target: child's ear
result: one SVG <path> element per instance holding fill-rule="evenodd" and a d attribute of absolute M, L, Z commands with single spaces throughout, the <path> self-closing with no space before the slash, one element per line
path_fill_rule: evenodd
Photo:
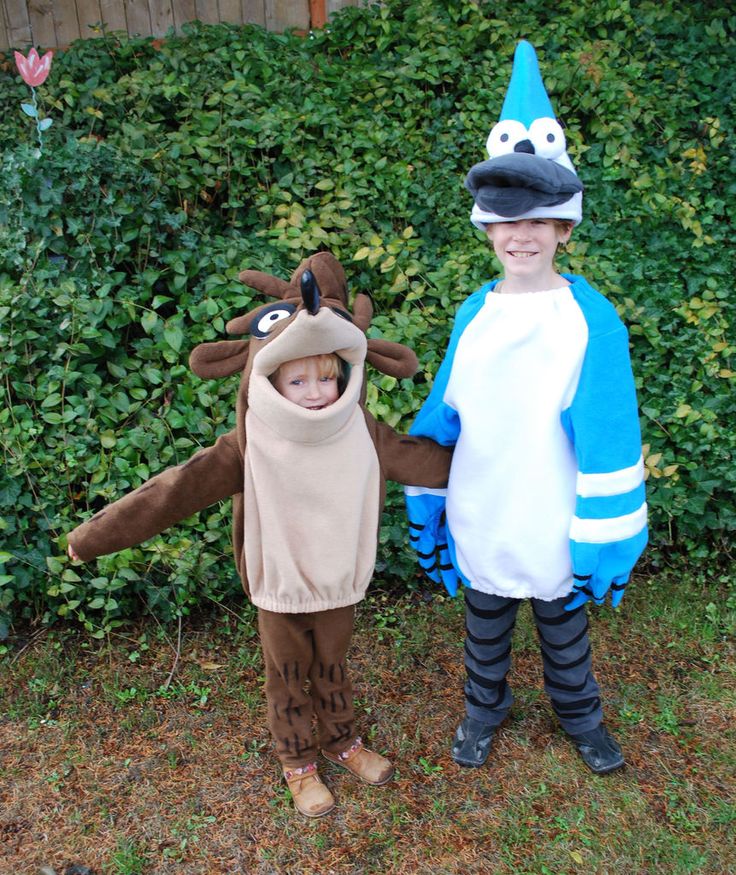
<path fill-rule="evenodd" d="M 195 374 L 205 379 L 210 379 L 226 377 L 243 370 L 248 359 L 248 341 L 223 341 L 203 343 L 193 349 L 189 358 L 190 367 Z"/>
<path fill-rule="evenodd" d="M 558 235 L 560 243 L 565 244 L 569 241 L 573 230 L 573 223 L 565 223 L 564 225 L 558 226 Z"/>

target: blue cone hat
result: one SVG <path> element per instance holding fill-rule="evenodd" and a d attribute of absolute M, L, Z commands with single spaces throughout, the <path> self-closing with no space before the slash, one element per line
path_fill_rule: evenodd
<path fill-rule="evenodd" d="M 492 129 L 486 143 L 489 159 L 472 166 L 464 183 L 475 199 L 470 221 L 482 230 L 488 223 L 534 218 L 560 218 L 578 224 L 582 218 L 582 185 L 567 153 L 564 133 L 556 118 L 542 80 L 535 51 L 530 43 L 521 40 L 516 48 L 511 78 L 498 123 Z"/>

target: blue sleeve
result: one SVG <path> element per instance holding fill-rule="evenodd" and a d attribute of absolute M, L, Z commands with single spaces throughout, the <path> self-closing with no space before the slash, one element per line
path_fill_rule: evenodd
<path fill-rule="evenodd" d="M 456 595 L 460 577 L 452 561 L 445 512 L 446 490 L 428 489 L 412 486 L 405 486 L 405 496 L 409 526 L 409 540 L 417 555 L 420 566 L 433 581 L 443 583 L 450 595 Z M 430 437 L 443 446 L 454 446 L 457 441 L 461 427 L 460 417 L 455 409 L 445 403 L 444 398 L 453 367 L 455 355 L 460 337 L 467 326 L 483 304 L 486 293 L 493 287 L 492 282 L 484 286 L 468 298 L 458 311 L 446 354 L 433 383 L 431 391 L 410 430 L 411 435 Z"/>
<path fill-rule="evenodd" d="M 648 534 L 641 438 L 634 381 L 629 357 L 628 334 L 611 304 L 581 280 L 571 286 L 589 327 L 589 339 L 576 392 L 569 408 L 563 412 L 563 424 L 574 446 L 578 467 L 575 514 L 571 523 L 570 538 L 575 589 L 569 605 L 571 609 L 589 599 L 601 604 L 610 590 L 614 608 L 620 602 L 633 567 L 647 543 Z"/>
<path fill-rule="evenodd" d="M 457 313 L 445 356 L 434 380 L 431 391 L 409 431 L 412 435 L 430 437 L 442 445 L 448 446 L 456 443 L 461 427 L 459 415 L 454 409 L 445 403 L 444 398 L 453 367 L 455 354 L 462 333 L 484 303 L 486 294 L 496 283 L 487 283 L 467 299 L 460 308 Z"/>

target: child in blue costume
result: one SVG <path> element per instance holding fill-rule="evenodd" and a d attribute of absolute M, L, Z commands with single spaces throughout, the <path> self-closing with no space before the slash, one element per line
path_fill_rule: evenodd
<path fill-rule="evenodd" d="M 487 140 L 489 159 L 472 167 L 465 182 L 474 199 L 471 221 L 486 234 L 503 269 L 502 279 L 485 284 L 460 306 L 444 360 L 411 432 L 455 447 L 447 491 L 406 487 L 411 540 L 427 573 L 455 595 L 459 581 L 466 587 L 465 716 L 453 737 L 452 757 L 461 766 L 482 766 L 494 735 L 513 702 L 506 678 L 510 665 L 511 639 L 520 599 L 530 599 L 540 641 L 545 687 L 562 726 L 594 773 L 607 773 L 625 764 L 621 749 L 604 725 L 598 684 L 593 676 L 585 601 L 601 604 L 610 590 L 612 605 L 618 605 L 632 569 L 648 539 L 639 420 L 626 331 L 613 306 L 582 277 L 557 273 L 553 258 L 582 217 L 582 186 L 567 155 L 565 140 L 542 83 L 533 47 L 524 41 L 517 46 L 511 80 L 500 118 Z"/>

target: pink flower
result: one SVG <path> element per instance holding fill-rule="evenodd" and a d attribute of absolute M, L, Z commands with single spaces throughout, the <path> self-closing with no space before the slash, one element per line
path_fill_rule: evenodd
<path fill-rule="evenodd" d="M 21 53 L 16 51 L 14 54 L 17 68 L 22 78 L 29 86 L 34 87 L 41 85 L 49 75 L 53 55 L 53 51 L 46 52 L 44 56 L 40 58 L 36 49 L 31 48 L 26 59 Z"/>

